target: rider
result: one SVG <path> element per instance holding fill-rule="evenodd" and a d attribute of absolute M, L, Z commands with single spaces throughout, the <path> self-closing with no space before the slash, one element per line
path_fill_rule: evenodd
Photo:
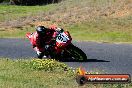
<path fill-rule="evenodd" d="M 53 25 L 48 28 L 44 27 L 45 26 L 40 26 L 36 27 L 36 32 L 32 33 L 30 39 L 30 41 L 33 47 L 37 54 L 38 58 L 42 59 L 44 55 L 46 58 L 44 51 L 45 53 L 45 49 L 46 45 L 50 44 L 54 41 L 56 36 L 59 32 L 63 30 L 63 29 L 56 27 L 58 26 Z"/>

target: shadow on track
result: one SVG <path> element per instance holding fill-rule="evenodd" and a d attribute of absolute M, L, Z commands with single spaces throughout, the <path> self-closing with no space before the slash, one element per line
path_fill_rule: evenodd
<path fill-rule="evenodd" d="M 64 60 L 60 60 L 58 61 L 65 62 L 111 62 L 109 61 L 104 60 L 92 59 L 88 59 L 84 61 L 77 61 L 69 59 L 62 59 Z"/>
<path fill-rule="evenodd" d="M 93 59 L 89 59 L 85 62 L 111 62 L 109 61 L 103 60 Z"/>

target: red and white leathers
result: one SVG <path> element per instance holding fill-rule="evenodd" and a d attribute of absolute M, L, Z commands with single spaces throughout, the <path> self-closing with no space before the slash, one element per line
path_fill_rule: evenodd
<path fill-rule="evenodd" d="M 58 26 L 53 25 L 49 27 L 47 31 L 46 29 L 46 34 L 44 36 L 40 36 L 37 32 L 32 33 L 30 37 L 30 41 L 34 48 L 34 49 L 37 53 L 37 54 L 41 53 L 45 51 L 45 45 L 47 45 L 51 43 L 53 38 L 55 38 L 58 33 L 59 32 L 57 32 L 59 28 L 56 27 Z"/>

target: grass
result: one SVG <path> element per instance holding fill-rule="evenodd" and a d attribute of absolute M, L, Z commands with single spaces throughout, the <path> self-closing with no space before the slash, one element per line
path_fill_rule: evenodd
<path fill-rule="evenodd" d="M 40 13 L 44 13 L 49 10 L 55 7 L 53 6 L 55 5 L 50 4 L 52 5 L 40 6 L 21 6 L 7 5 L 0 5 L 0 22 L 7 21 L 16 20 L 22 17 L 22 18 L 29 17 L 36 15 L 36 14 L 39 15 Z"/>
<path fill-rule="evenodd" d="M 25 38 L 26 36 L 27 31 L 28 32 L 32 32 L 35 31 L 35 28 L 30 27 L 27 27 L 23 28 L 19 28 L 19 31 L 18 28 L 2 29 L 0 31 L 0 38 Z"/>
<path fill-rule="evenodd" d="M 87 84 L 83 86 L 79 86 L 76 82 L 75 79 L 75 75 L 73 71 L 69 69 L 70 70 L 64 71 L 64 69 L 65 67 L 70 68 L 65 65 L 65 64 L 52 60 L 41 60 L 37 59 L 21 60 L 13 60 L 5 58 L 0 58 L 0 87 L 3 88 L 59 88 L 57 87 L 66 88 L 76 88 L 74 87 L 83 88 L 97 88 L 95 87 L 102 88 L 132 88 L 132 85 L 130 84 Z M 54 68 L 52 69 L 46 69 L 48 68 Z"/>
<path fill-rule="evenodd" d="M 129 24 L 132 24 L 132 18 L 130 15 L 129 17 L 117 19 L 101 19 L 94 21 L 87 22 L 79 24 L 74 25 L 69 27 L 69 30 L 75 40 L 82 40 L 91 41 L 106 42 L 132 42 L 132 30 L 131 32 L 132 25 Z"/>
<path fill-rule="evenodd" d="M 67 29 L 71 34 L 73 38 L 73 40 L 80 40 L 89 41 L 106 42 L 132 42 L 132 30 L 131 32 L 132 25 L 129 24 L 132 24 L 132 17 L 130 16 L 127 17 L 118 19 L 99 19 L 95 21 L 84 22 L 69 26 L 65 27 L 65 29 Z M 3 38 L 17 38 L 15 37 L 20 38 L 25 38 L 25 34 L 28 32 L 33 32 L 34 30 L 35 32 L 34 27 L 25 27 L 21 28 L 16 28 L 10 29 L 6 30 L 8 29 L 4 29 L 2 30 L 1 28 L 0 37 Z"/>
<path fill-rule="evenodd" d="M 53 88 L 69 86 L 69 87 L 73 85 L 72 84 L 73 83 L 75 84 L 77 83 L 72 80 L 74 79 L 73 78 L 71 75 L 71 79 L 68 74 L 62 70 L 60 70 L 62 67 L 61 68 L 56 70 L 56 71 L 54 70 L 50 71 L 52 70 L 45 71 L 46 68 L 43 68 L 42 70 L 42 67 L 46 67 L 39 64 L 39 63 L 43 64 L 40 62 L 39 62 L 40 60 L 31 61 L 29 60 L 18 60 L 14 61 L 9 59 L 0 59 L 0 87 L 3 88 Z M 47 59 L 48 62 L 45 61 L 45 63 L 50 64 L 51 62 L 53 66 L 54 65 L 57 64 L 59 68 L 59 64 L 61 63 L 54 62 L 53 64 L 53 61 L 48 61 Z M 71 84 L 70 82 L 68 81 L 73 81 Z M 53 67 L 48 67 L 50 68 L 54 67 L 52 66 Z M 50 66 L 49 64 L 48 66 Z M 55 68 L 57 68 L 56 66 Z M 40 69 L 41 68 L 41 71 Z"/>

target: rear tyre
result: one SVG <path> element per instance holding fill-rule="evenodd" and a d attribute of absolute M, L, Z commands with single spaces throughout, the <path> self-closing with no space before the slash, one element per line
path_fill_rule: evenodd
<path fill-rule="evenodd" d="M 82 61 L 87 61 L 87 57 L 85 53 L 80 49 L 72 44 L 70 44 L 66 50 L 68 54 L 69 54 L 73 61 L 79 61 L 84 62 Z"/>

